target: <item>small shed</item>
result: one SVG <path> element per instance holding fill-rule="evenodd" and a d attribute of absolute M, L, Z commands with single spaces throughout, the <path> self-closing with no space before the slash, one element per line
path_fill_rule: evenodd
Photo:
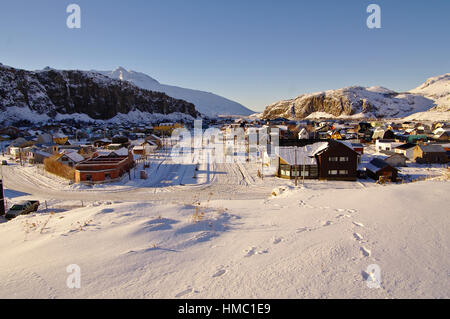
<path fill-rule="evenodd" d="M 402 154 L 401 154 L 396 153 L 386 158 L 384 161 L 390 165 L 394 167 L 406 167 L 407 165 L 406 166 L 407 157 Z"/>
<path fill-rule="evenodd" d="M 396 182 L 398 177 L 398 169 L 390 165 L 386 162 L 383 160 L 379 158 L 375 158 L 369 163 L 364 165 L 365 169 L 366 167 L 367 176 L 377 181 L 382 177 L 388 179 L 393 182 Z"/>

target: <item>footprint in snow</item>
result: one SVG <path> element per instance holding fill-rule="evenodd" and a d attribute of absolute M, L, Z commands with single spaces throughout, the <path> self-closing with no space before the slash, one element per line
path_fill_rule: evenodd
<path fill-rule="evenodd" d="M 280 238 L 274 238 L 273 240 L 273 244 L 278 244 L 284 239 Z"/>
<path fill-rule="evenodd" d="M 256 247 L 250 247 L 249 249 L 245 250 L 244 251 L 245 254 L 244 257 L 250 257 L 254 255 L 255 253 Z"/>
<path fill-rule="evenodd" d="M 191 288 L 189 288 L 179 293 L 175 296 L 175 298 L 179 298 L 184 296 L 192 292 L 194 290 Z"/>
<path fill-rule="evenodd" d="M 364 257 L 370 257 L 371 253 L 372 252 L 368 249 L 364 247 L 360 247 L 360 249 Z"/>
<path fill-rule="evenodd" d="M 355 213 L 358 211 L 355 209 L 347 209 L 346 211 L 351 214 Z"/>
<path fill-rule="evenodd" d="M 360 241 L 363 239 L 363 236 L 358 233 L 354 233 L 353 235 L 355 239 L 355 240 Z"/>
<path fill-rule="evenodd" d="M 337 212 L 342 212 L 340 213 L 347 211 L 344 209 L 339 208 L 334 210 Z"/>
<path fill-rule="evenodd" d="M 327 221 L 321 226 L 326 227 L 332 225 L 332 222 L 331 221 Z"/>
<path fill-rule="evenodd" d="M 364 227 L 364 224 L 357 222 L 353 222 L 354 225 L 360 227 Z"/>
<path fill-rule="evenodd" d="M 219 277 L 225 274 L 226 272 L 226 270 L 222 269 L 218 270 L 212 277 L 214 278 Z"/>
<path fill-rule="evenodd" d="M 270 252 L 266 249 L 267 250 L 264 250 L 256 252 L 256 255 L 268 254 L 266 253 Z"/>
<path fill-rule="evenodd" d="M 296 233 L 300 233 L 309 231 L 311 230 L 307 227 L 305 227 L 297 229 Z"/>

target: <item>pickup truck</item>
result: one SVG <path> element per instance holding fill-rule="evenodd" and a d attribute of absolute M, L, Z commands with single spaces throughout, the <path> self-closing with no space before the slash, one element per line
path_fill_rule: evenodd
<path fill-rule="evenodd" d="M 38 210 L 39 205 L 39 201 L 24 201 L 24 202 L 17 204 L 13 205 L 8 211 L 5 216 L 6 220 L 10 220 L 20 215 L 24 215 L 29 214 Z"/>

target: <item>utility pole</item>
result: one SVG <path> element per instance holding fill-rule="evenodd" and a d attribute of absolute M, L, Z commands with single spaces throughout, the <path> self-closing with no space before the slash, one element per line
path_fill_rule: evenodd
<path fill-rule="evenodd" d="M 260 150 L 261 164 L 261 177 L 263 181 L 264 179 L 264 164 L 263 155 L 262 146 L 260 146 Z"/>
<path fill-rule="evenodd" d="M 294 149 L 295 165 L 295 186 L 298 186 L 298 177 L 297 160 L 297 146 L 295 146 Z"/>
<path fill-rule="evenodd" d="M 303 180 L 302 184 L 304 187 L 305 181 L 305 173 L 306 167 L 305 163 L 306 165 L 305 160 L 305 155 L 303 158 Z"/>
<path fill-rule="evenodd" d="M 0 179 L 0 216 L 2 216 L 6 214 L 6 208 L 4 196 L 3 187 L 3 176 L 2 167 L 0 166 L 1 171 L 0 174 L 1 174 Z"/>

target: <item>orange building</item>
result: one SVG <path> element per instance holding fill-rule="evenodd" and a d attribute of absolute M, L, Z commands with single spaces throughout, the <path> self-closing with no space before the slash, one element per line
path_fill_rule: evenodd
<path fill-rule="evenodd" d="M 109 182 L 117 180 L 130 170 L 134 165 L 134 160 L 130 152 L 128 156 L 118 156 L 112 153 L 112 155 L 104 156 L 99 156 L 83 162 L 75 166 L 75 182 L 80 183 L 80 182 L 95 183 Z"/>

